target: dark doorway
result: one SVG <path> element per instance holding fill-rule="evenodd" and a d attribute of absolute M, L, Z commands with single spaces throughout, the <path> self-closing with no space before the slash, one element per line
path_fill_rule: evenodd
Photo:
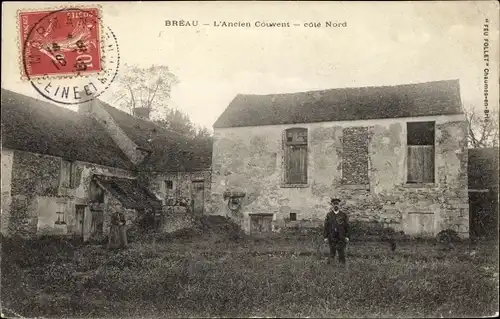
<path fill-rule="evenodd" d="M 103 236 L 104 215 L 102 210 L 91 210 L 91 236 L 94 237 L 98 237 Z"/>
<path fill-rule="evenodd" d="M 192 192 L 193 208 L 193 212 L 195 216 L 199 216 L 203 215 L 204 207 L 204 181 L 193 181 L 192 184 Z"/>
<path fill-rule="evenodd" d="M 251 214 L 250 217 L 250 232 L 252 235 L 256 234 L 260 234 L 271 233 L 272 231 L 272 223 L 273 215 L 271 214 Z"/>
<path fill-rule="evenodd" d="M 83 237 L 84 235 L 85 214 L 85 210 L 86 206 L 84 205 L 75 205 L 75 214 L 77 231 L 76 234 Z"/>

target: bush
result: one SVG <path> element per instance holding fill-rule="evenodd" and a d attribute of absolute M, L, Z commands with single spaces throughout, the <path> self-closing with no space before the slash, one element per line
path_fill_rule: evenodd
<path fill-rule="evenodd" d="M 456 231 L 449 229 L 448 229 L 440 231 L 437 235 L 437 238 L 438 242 L 443 243 L 454 243 L 459 242 L 462 240 L 461 239 Z"/>
<path fill-rule="evenodd" d="M 139 232 L 148 232 L 156 230 L 157 225 L 157 221 L 153 213 L 148 211 L 144 213 L 139 217 L 139 218 L 134 224 L 134 228 Z"/>
<path fill-rule="evenodd" d="M 86 242 L 86 244 L 91 245 L 107 245 L 108 243 L 108 236 L 106 235 L 102 235 L 98 236 L 93 236 L 89 238 Z"/>
<path fill-rule="evenodd" d="M 205 241 L 213 241 L 218 242 L 222 241 L 239 242 L 247 237 L 246 236 L 240 227 L 229 218 L 221 216 L 201 216 L 194 219 L 192 227 L 179 229 L 175 231 L 168 233 L 161 232 L 157 233 L 152 233 L 141 235 L 139 240 L 145 242 L 149 242 L 153 240 L 156 242 L 166 242 L 175 241 L 188 242 L 201 239 Z"/>
<path fill-rule="evenodd" d="M 378 238 L 383 239 L 392 238 L 396 236 L 397 234 L 393 228 L 387 227 L 383 224 L 376 221 L 369 222 L 357 221 L 351 221 L 350 225 L 351 235 L 352 239 L 365 239 Z"/>
<path fill-rule="evenodd" d="M 246 237 L 243 231 L 240 226 L 233 222 L 230 218 L 221 216 L 202 216 L 195 219 L 193 230 L 197 233 L 207 236 L 217 237 L 219 239 L 225 239 L 231 241 L 238 241 L 242 240 Z"/>

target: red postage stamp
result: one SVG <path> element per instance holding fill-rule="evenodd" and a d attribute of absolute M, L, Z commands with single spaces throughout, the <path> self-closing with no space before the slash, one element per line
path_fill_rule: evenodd
<path fill-rule="evenodd" d="M 102 68 L 100 9 L 96 8 L 66 8 L 52 11 L 23 11 L 18 14 L 20 28 L 21 54 L 23 78 L 31 79 L 41 77 L 76 76 L 100 72 Z"/>

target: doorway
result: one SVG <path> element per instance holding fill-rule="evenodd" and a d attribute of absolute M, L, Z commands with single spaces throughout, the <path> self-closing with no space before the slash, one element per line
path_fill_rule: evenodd
<path fill-rule="evenodd" d="M 255 234 L 260 234 L 271 233 L 272 231 L 272 226 L 273 214 L 250 214 L 250 232 L 253 236 Z"/>
<path fill-rule="evenodd" d="M 204 181 L 192 181 L 192 188 L 193 212 L 195 216 L 199 216 L 203 215 L 204 207 Z"/>
<path fill-rule="evenodd" d="M 90 231 L 91 237 L 99 237 L 103 236 L 104 215 L 102 210 L 92 210 L 90 211 L 91 215 L 91 229 Z"/>
<path fill-rule="evenodd" d="M 83 237 L 84 235 L 84 222 L 85 210 L 86 206 L 84 205 L 75 205 L 75 210 L 76 226 L 76 230 L 77 228 L 76 234 Z"/>

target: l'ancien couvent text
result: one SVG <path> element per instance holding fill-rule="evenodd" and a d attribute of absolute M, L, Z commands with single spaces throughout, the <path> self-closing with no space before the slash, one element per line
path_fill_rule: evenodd
<path fill-rule="evenodd" d="M 198 20 L 165 20 L 165 26 L 170 27 L 187 27 L 210 26 L 221 28 L 248 28 L 252 27 L 263 28 L 279 28 L 302 27 L 329 27 L 338 28 L 347 27 L 347 22 L 331 21 L 310 21 L 297 23 L 286 21 L 234 21 L 216 20 L 211 23 L 202 23 Z"/>

